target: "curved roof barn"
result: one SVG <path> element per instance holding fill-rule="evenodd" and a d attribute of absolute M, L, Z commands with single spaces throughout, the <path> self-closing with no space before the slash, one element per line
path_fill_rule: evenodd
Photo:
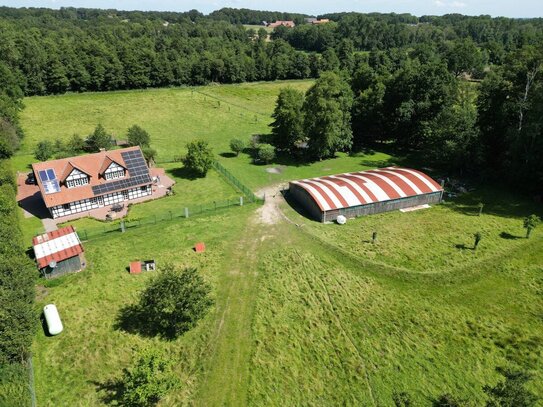
<path fill-rule="evenodd" d="M 320 211 L 324 212 L 390 201 L 400 201 L 408 203 L 414 200 L 405 199 L 429 194 L 441 197 L 442 187 L 426 174 L 414 169 L 394 167 L 388 167 L 379 169 L 341 174 L 301 180 L 291 182 L 291 189 L 301 188 L 308 194 L 317 205 Z"/>

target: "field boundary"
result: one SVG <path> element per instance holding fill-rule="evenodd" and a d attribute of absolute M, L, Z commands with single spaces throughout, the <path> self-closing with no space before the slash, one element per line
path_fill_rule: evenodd
<path fill-rule="evenodd" d="M 214 161 L 213 168 L 221 175 L 232 185 L 245 195 L 244 196 L 251 202 L 253 202 L 264 201 L 257 197 L 252 190 L 245 185 L 240 181 L 229 171 L 217 161 Z"/>

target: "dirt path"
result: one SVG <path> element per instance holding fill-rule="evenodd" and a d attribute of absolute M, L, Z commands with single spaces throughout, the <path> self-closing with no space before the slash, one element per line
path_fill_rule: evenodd
<path fill-rule="evenodd" d="M 283 220 L 284 216 L 279 207 L 280 203 L 284 201 L 281 191 L 287 184 L 279 184 L 262 189 L 257 192 L 257 196 L 266 198 L 262 207 L 257 210 L 258 217 L 257 221 L 266 225 L 270 225 L 278 223 Z"/>
<path fill-rule="evenodd" d="M 245 228 L 239 240 L 232 243 L 229 258 L 231 266 L 222 276 L 216 304 L 217 320 L 210 344 L 211 355 L 198 391 L 196 406 L 247 406 L 247 393 L 250 377 L 249 371 L 253 346 L 252 322 L 258 293 L 258 254 L 264 240 L 276 237 L 276 230 L 272 225 L 281 221 L 283 216 L 277 205 L 283 200 L 279 186 L 274 186 L 258 192 L 266 195 L 266 203 L 247 219 Z"/>

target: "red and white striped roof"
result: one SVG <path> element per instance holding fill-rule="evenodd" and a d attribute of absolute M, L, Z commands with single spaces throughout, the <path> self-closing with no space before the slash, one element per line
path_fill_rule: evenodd
<path fill-rule="evenodd" d="M 299 186 L 306 190 L 322 211 L 325 211 L 374 203 L 442 191 L 442 187 L 431 178 L 422 172 L 413 169 L 394 167 L 388 167 L 379 169 L 357 172 L 347 173 L 316 178 L 293 181 L 291 183 Z"/>
<path fill-rule="evenodd" d="M 40 269 L 45 267 L 51 263 L 52 261 L 59 262 L 75 256 L 83 252 L 83 248 L 75 229 L 71 225 L 57 230 L 40 235 L 33 238 L 33 246 L 37 262 Z"/>

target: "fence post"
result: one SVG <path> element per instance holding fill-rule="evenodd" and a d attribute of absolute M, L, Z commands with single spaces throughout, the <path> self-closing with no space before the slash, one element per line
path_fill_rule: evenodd
<path fill-rule="evenodd" d="M 242 206 L 243 206 L 243 196 L 240 196 L 239 201 L 239 205 Z"/>
<path fill-rule="evenodd" d="M 125 224 L 124 220 L 121 220 L 120 224 L 121 232 L 124 233 L 125 231 Z"/>
<path fill-rule="evenodd" d="M 185 218 L 188 218 L 189 216 L 189 208 L 187 207 L 184 208 Z"/>

